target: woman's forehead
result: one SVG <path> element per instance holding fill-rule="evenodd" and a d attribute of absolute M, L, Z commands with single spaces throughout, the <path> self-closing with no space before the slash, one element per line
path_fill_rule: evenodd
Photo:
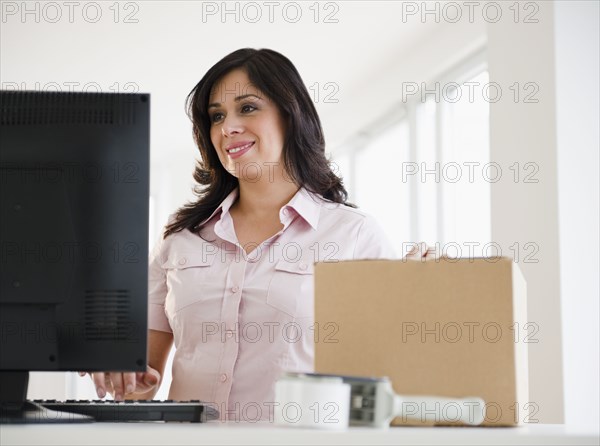
<path fill-rule="evenodd" d="M 214 83 L 209 95 L 209 103 L 221 103 L 234 100 L 239 97 L 251 94 L 260 97 L 264 96 L 260 91 L 250 80 L 244 70 L 237 69 L 228 73 Z"/>

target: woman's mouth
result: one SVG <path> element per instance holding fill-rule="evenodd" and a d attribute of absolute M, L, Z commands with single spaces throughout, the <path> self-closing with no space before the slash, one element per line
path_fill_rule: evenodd
<path fill-rule="evenodd" d="M 255 142 L 247 142 L 249 143 L 236 144 L 235 147 L 230 148 L 226 149 L 227 152 L 230 158 L 235 159 L 240 157 L 253 147 L 254 143 Z"/>

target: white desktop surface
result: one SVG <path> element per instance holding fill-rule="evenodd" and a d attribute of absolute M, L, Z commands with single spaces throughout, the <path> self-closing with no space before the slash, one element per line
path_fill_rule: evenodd
<path fill-rule="evenodd" d="M 292 427 L 274 427 L 268 423 L 262 424 L 212 422 L 200 424 L 148 422 L 144 423 L 97 423 L 64 425 L 0 425 L 0 445 L 79 445 L 116 444 L 139 445 L 191 445 L 214 444 L 246 445 L 303 444 L 351 445 L 398 444 L 483 445 L 489 444 L 502 445 L 599 445 L 599 436 L 597 428 L 584 429 L 560 425 L 540 425 L 532 424 L 515 427 L 490 427 L 484 428 L 462 427 L 395 427 L 387 429 L 350 428 L 344 431 L 329 431 Z"/>

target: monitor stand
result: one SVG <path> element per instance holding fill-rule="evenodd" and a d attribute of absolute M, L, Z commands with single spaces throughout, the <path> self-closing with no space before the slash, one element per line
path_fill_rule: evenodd
<path fill-rule="evenodd" d="M 90 422 L 94 419 L 88 416 L 65 412 L 61 412 L 47 409 L 41 405 L 26 400 L 29 375 L 29 371 L 6 371 L 2 370 L 0 373 L 0 424 L 24 424 L 73 423 Z"/>

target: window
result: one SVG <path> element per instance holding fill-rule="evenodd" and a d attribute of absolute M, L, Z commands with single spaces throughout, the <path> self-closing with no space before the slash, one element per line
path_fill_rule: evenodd
<path fill-rule="evenodd" d="M 361 150 L 356 152 L 355 183 L 355 199 L 360 208 L 374 216 L 379 222 L 394 245 L 399 246 L 410 237 L 410 198 L 408 184 L 399 181 L 403 163 L 408 157 L 409 144 L 407 122 L 403 120 L 382 132 L 374 138 Z"/>
<path fill-rule="evenodd" d="M 494 175 L 490 164 L 489 131 L 489 105 L 481 95 L 473 95 L 473 102 L 463 93 L 460 100 L 454 103 L 443 103 L 442 113 L 443 137 L 440 163 L 442 167 L 442 215 L 443 229 L 440 241 L 444 243 L 457 242 L 465 251 L 472 242 L 473 254 L 482 255 L 481 248 L 491 241 L 491 210 L 490 183 L 488 179 Z M 470 80 L 476 85 L 485 85 L 488 81 L 488 73 L 484 71 Z"/>
<path fill-rule="evenodd" d="M 368 134 L 360 131 L 353 139 L 362 141 L 351 147 L 343 147 L 333 153 L 333 159 L 355 204 L 378 219 L 398 254 L 405 255 L 407 242 L 424 241 L 438 248 L 444 255 L 457 256 L 482 255 L 482 249 L 491 239 L 491 224 L 489 166 L 489 105 L 480 93 L 489 80 L 480 56 L 474 56 L 472 60 L 456 69 L 448 82 L 438 81 L 443 94 L 416 95 L 413 101 L 399 106 L 399 118 L 379 131 Z M 464 87 L 466 81 L 475 86 L 475 93 Z"/>

